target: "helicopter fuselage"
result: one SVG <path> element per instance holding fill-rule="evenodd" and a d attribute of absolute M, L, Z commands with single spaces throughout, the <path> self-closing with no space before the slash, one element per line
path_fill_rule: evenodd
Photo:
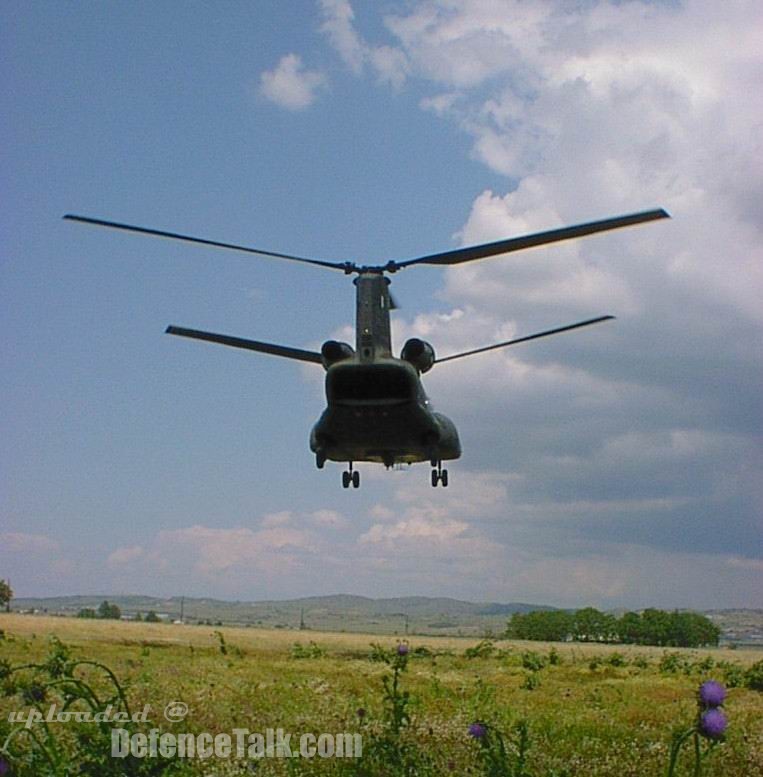
<path fill-rule="evenodd" d="M 389 467 L 395 464 L 457 459 L 462 454 L 456 427 L 449 418 L 433 410 L 415 367 L 406 361 L 392 357 L 383 357 L 364 363 L 358 355 L 327 367 L 326 390 L 327 407 L 313 428 L 310 437 L 310 447 L 316 456 L 339 462 L 379 462 Z"/>
<path fill-rule="evenodd" d="M 429 461 L 439 469 L 441 461 L 460 458 L 461 449 L 455 425 L 450 419 L 433 411 L 420 379 L 420 370 L 414 363 L 391 355 L 390 311 L 393 307 L 389 292 L 389 279 L 377 271 L 360 272 L 354 281 L 356 288 L 356 346 L 354 351 L 348 346 L 336 351 L 337 360 L 325 362 L 327 407 L 311 431 L 310 446 L 320 467 L 326 459 L 341 462 L 380 462 L 388 467 L 398 464 Z"/>

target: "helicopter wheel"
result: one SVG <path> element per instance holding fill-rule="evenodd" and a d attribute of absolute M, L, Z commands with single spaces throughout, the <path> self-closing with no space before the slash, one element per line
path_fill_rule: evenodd
<path fill-rule="evenodd" d="M 360 482 L 360 473 L 353 470 L 353 462 L 349 462 L 349 469 L 342 473 L 342 484 L 343 488 L 349 488 L 350 484 L 352 484 L 353 488 L 359 488 Z"/>
<path fill-rule="evenodd" d="M 439 460 L 432 460 L 432 466 L 437 468 L 434 468 L 431 473 L 431 483 L 432 487 L 436 487 L 439 483 L 444 487 L 448 487 L 448 471 L 441 466 L 442 462 Z"/>
<path fill-rule="evenodd" d="M 319 469 L 323 469 L 327 458 L 325 452 L 319 450 L 316 454 L 316 467 Z"/>

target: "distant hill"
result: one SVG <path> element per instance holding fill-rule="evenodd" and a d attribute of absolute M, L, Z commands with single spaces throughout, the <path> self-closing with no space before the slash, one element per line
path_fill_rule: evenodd
<path fill-rule="evenodd" d="M 180 618 L 182 607 L 183 619 L 188 622 L 205 622 L 296 629 L 302 624 L 306 629 L 400 634 L 407 633 L 455 635 L 500 635 L 505 628 L 507 619 L 512 613 L 555 609 L 547 606 L 522 603 L 476 603 L 442 597 L 408 597 L 377 599 L 345 594 L 309 597 L 291 600 L 247 602 L 185 597 L 162 598 L 136 595 L 73 596 L 42 598 L 17 598 L 12 601 L 12 610 L 40 611 L 53 615 L 75 615 L 83 608 L 96 609 L 104 599 L 118 605 L 124 616 L 129 617 L 152 610 L 166 619 L 173 620 Z"/>

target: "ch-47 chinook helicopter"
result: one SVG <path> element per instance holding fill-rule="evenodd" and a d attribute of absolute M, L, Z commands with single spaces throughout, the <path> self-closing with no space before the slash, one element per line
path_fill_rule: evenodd
<path fill-rule="evenodd" d="M 64 219 L 100 226 L 305 263 L 356 275 L 356 345 L 327 340 L 317 352 L 169 325 L 167 333 L 322 365 L 326 371 L 325 384 L 327 407 L 311 431 L 310 446 L 320 470 L 327 460 L 346 462 L 349 468 L 342 473 L 342 487 L 360 487 L 360 473 L 354 469 L 354 462 L 377 462 L 387 466 L 430 461 L 432 486 L 448 486 L 448 473 L 441 462 L 460 458 L 461 448 L 456 427 L 450 419 L 432 409 L 419 377 L 437 364 L 602 322 L 614 318 L 606 315 L 440 358 L 429 343 L 413 337 L 404 344 L 399 359 L 391 351 L 390 310 L 395 307 L 389 292 L 390 274 L 414 265 L 448 266 L 669 217 L 664 209 L 656 209 L 517 237 L 376 266 L 313 259 L 82 216 L 67 214 Z"/>

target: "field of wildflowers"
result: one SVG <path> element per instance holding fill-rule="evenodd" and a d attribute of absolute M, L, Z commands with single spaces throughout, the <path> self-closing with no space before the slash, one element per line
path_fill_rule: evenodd
<path fill-rule="evenodd" d="M 663 649 L 416 637 L 405 640 L 365 635 L 88 621 L 0 614 L 0 775 L 246 775 L 481 775 L 521 777 L 632 777 L 695 775 L 763 777 L 763 654 L 751 651 Z M 148 721 L 123 724 L 137 731 L 229 732 L 243 727 L 255 732 L 278 727 L 290 732 L 353 732 L 363 736 L 362 758 L 251 759 L 110 758 L 108 722 L 41 723 L 30 728 L 8 719 L 13 711 L 37 709 L 43 714 L 51 704 L 70 710 L 151 710 Z M 188 705 L 187 717 L 172 723 L 161 714 L 170 701 Z"/>

